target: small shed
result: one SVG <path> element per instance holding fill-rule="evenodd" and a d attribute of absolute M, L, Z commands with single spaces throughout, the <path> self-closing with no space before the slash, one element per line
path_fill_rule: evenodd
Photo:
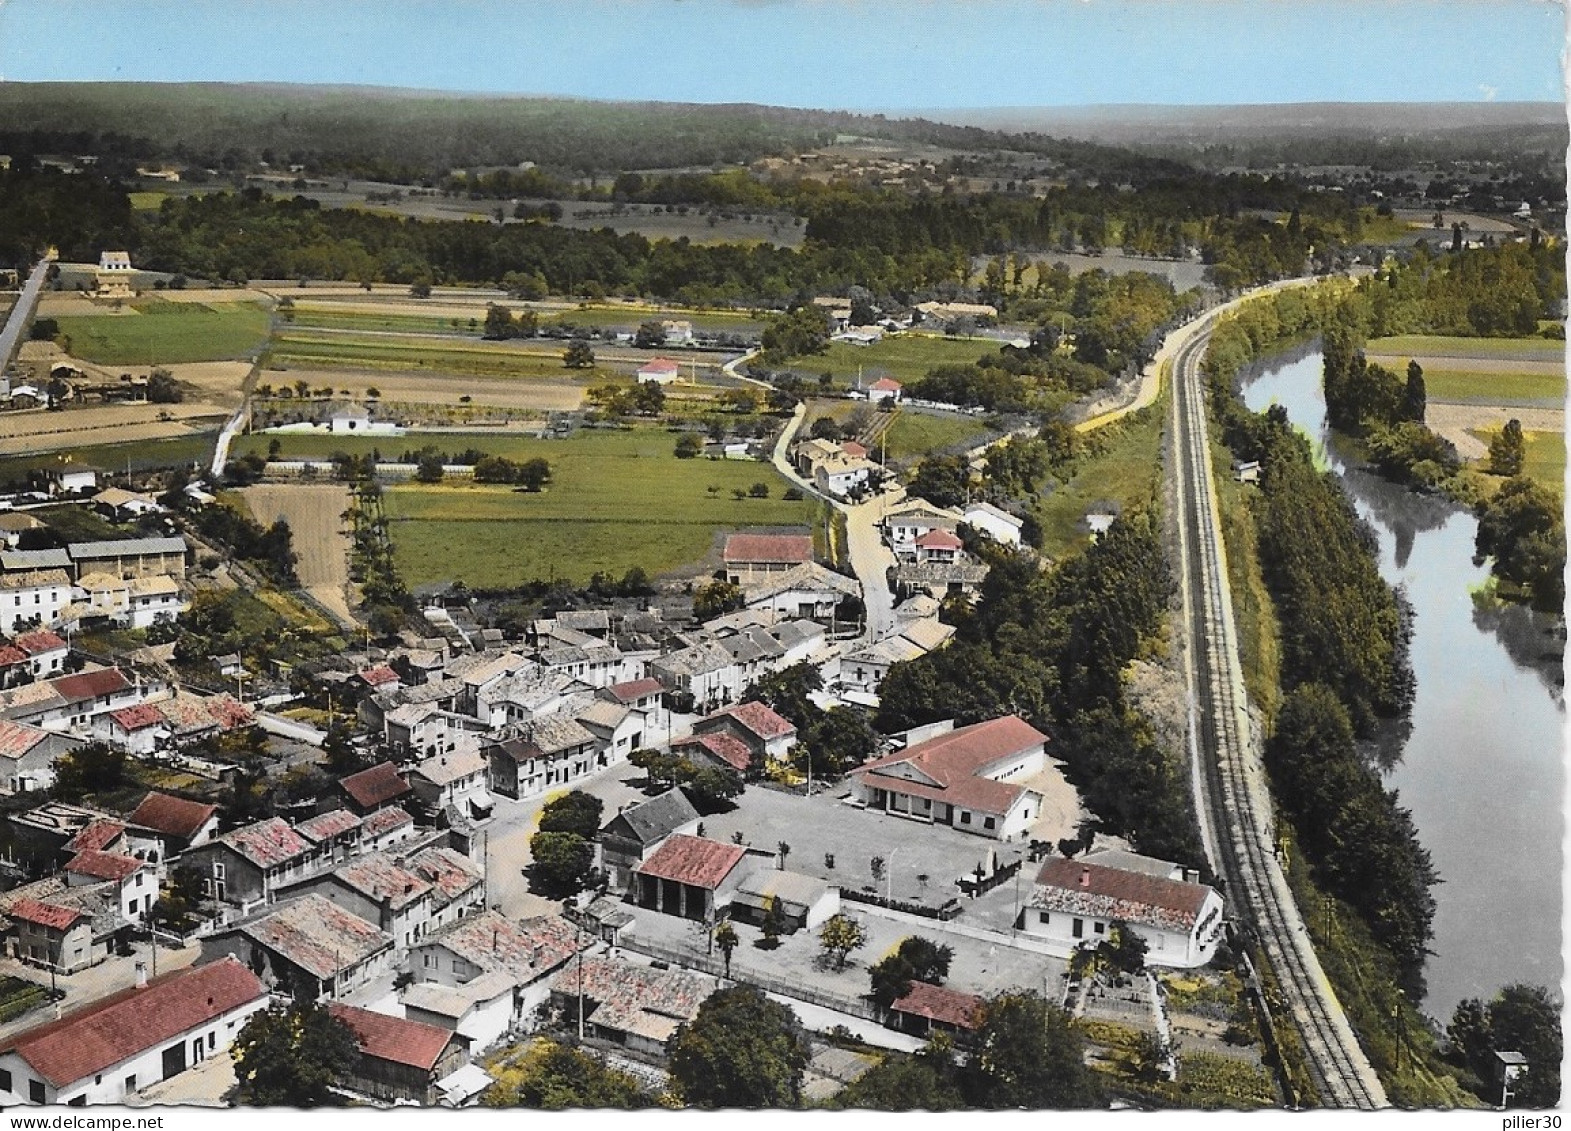
<path fill-rule="evenodd" d="M 783 914 L 792 929 L 814 930 L 841 910 L 840 888 L 817 877 L 768 867 L 759 867 L 742 880 L 732 898 L 732 914 L 735 918 L 758 925 L 762 923 L 769 901 L 778 898 Z"/>

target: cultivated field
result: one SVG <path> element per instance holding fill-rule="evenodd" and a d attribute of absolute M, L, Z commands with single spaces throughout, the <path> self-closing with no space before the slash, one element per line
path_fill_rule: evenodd
<path fill-rule="evenodd" d="M 260 375 L 258 385 L 291 386 L 295 380 L 307 380 L 313 388 L 332 387 L 342 395 L 364 402 L 370 389 L 376 389 L 388 413 L 395 413 L 397 404 L 462 406 L 461 397 L 469 396 L 473 404 L 516 410 L 527 418 L 536 418 L 543 413 L 577 410 L 582 405 L 586 384 L 565 376 L 524 380 L 437 373 L 363 371 L 348 369 L 292 368 L 288 370 L 266 369 Z M 290 407 L 288 402 L 271 402 L 274 407 Z"/>
<path fill-rule="evenodd" d="M 266 526 L 282 518 L 290 527 L 298 560 L 296 571 L 303 589 L 334 614 L 344 628 L 355 628 L 346 597 L 349 580 L 350 541 L 347 524 L 341 517 L 351 504 L 348 488 L 337 485 L 263 485 L 251 486 L 240 491 L 255 520 Z"/>
<path fill-rule="evenodd" d="M 552 464 L 554 482 L 540 495 L 475 484 L 401 485 L 388 490 L 386 500 L 399 566 L 408 584 L 461 580 L 472 586 L 510 586 L 537 579 L 566 578 L 582 585 L 598 570 L 620 576 L 635 565 L 655 576 L 704 557 L 719 530 L 743 527 L 812 523 L 813 503 L 782 499 L 787 483 L 766 463 L 748 461 L 677 460 L 673 454 L 675 436 L 659 429 L 643 429 L 632 432 L 584 432 L 564 440 L 548 441 L 522 437 L 442 436 L 451 448 L 473 445 L 500 451 L 515 459 L 543 456 Z M 735 500 L 731 492 L 759 483 L 769 486 L 770 498 Z M 381 442 L 384 451 L 418 446 L 431 436 Z"/>
<path fill-rule="evenodd" d="M 1460 455 L 1467 459 L 1481 459 L 1487 454 L 1486 449 L 1472 433 L 1499 431 L 1508 419 L 1518 419 L 1525 431 L 1564 436 L 1565 409 L 1473 405 L 1431 404 L 1427 407 L 1426 422 L 1429 427 L 1456 445 Z"/>
<path fill-rule="evenodd" d="M 86 446 L 101 446 L 111 436 L 115 444 L 189 437 L 193 434 L 216 430 L 221 421 L 210 405 L 190 404 L 167 406 L 138 404 L 71 409 L 59 412 L 40 410 L 0 414 L 0 455 L 21 455 L 77 449 Z M 159 410 L 186 410 L 172 421 L 158 421 Z"/>
<path fill-rule="evenodd" d="M 1487 338 L 1422 335 L 1403 335 L 1373 339 L 1367 343 L 1366 352 L 1370 358 L 1403 358 L 1419 357 L 1422 365 L 1425 359 L 1448 358 L 1510 358 L 1564 363 L 1566 343 L 1542 338 Z"/>
<path fill-rule="evenodd" d="M 104 311 L 91 315 L 61 315 L 58 319 L 63 340 L 69 339 L 69 354 L 102 365 L 166 365 L 173 363 L 227 360 L 259 352 L 268 334 L 269 314 L 255 304 L 232 302 L 217 303 L 169 302 L 159 299 L 140 299 L 123 306 L 119 312 Z"/>

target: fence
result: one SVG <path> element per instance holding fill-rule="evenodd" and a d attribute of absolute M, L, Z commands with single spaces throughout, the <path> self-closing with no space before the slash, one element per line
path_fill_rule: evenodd
<path fill-rule="evenodd" d="M 798 981 L 787 981 L 733 966 L 729 977 L 733 981 L 754 986 L 758 989 L 874 1022 L 882 1021 L 869 1001 L 806 986 Z M 725 964 L 721 956 L 703 954 L 624 935 L 617 941 L 620 947 L 686 968 L 700 970 L 716 977 L 725 977 Z"/>
<path fill-rule="evenodd" d="M 962 908 L 958 902 L 951 898 L 942 905 L 936 908 L 921 904 L 893 899 L 887 899 L 874 893 L 848 888 L 841 890 L 842 899 L 947 922 L 961 914 Z"/>

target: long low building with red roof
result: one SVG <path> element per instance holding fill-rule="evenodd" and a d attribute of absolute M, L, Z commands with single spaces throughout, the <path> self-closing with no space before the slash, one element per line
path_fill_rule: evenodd
<path fill-rule="evenodd" d="M 1022 838 L 1041 815 L 1043 795 L 1023 783 L 1045 768 L 1047 736 L 1012 714 L 944 732 L 860 767 L 851 774 L 858 799 L 868 807 L 925 822 L 947 824 L 960 830 L 1004 841 Z"/>
<path fill-rule="evenodd" d="M 223 1056 L 250 1015 L 266 1007 L 268 1001 L 258 977 L 238 961 L 228 958 L 205 965 L 184 969 L 102 999 L 55 1020 L 21 1032 L 0 1044 L 0 1089 L 27 1103 L 56 1105 L 117 1104 L 209 1057 Z"/>
<path fill-rule="evenodd" d="M 1147 941 L 1149 965 L 1189 968 L 1207 964 L 1214 955 L 1223 928 L 1223 900 L 1212 887 L 1173 876 L 1184 874 L 1178 866 L 1129 853 L 1097 853 L 1080 859 L 1054 858 L 1042 866 L 1018 923 L 1020 931 L 1063 947 L 1065 954 L 1081 945 L 1096 945 L 1108 937 L 1116 924 L 1132 931 Z"/>
<path fill-rule="evenodd" d="M 656 851 L 633 869 L 634 899 L 642 907 L 689 919 L 706 920 L 727 904 L 743 877 L 744 869 L 739 867 L 747 854 L 743 847 L 683 834 L 675 834 L 666 839 Z"/>
<path fill-rule="evenodd" d="M 356 1037 L 357 1059 L 348 1077 L 339 1082 L 349 1090 L 379 1100 L 405 1100 L 431 1106 L 439 1101 L 435 1082 L 468 1063 L 467 1040 L 450 1030 L 335 1002 L 328 1006 L 330 1015 L 347 1026 Z"/>

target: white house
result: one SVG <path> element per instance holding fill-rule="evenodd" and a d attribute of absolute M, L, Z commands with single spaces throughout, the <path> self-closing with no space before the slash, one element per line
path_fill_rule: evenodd
<path fill-rule="evenodd" d="M 419 763 L 409 774 L 409 784 L 419 798 L 435 811 L 454 805 L 472 818 L 490 814 L 492 800 L 486 790 L 488 761 L 475 749 L 433 756 Z"/>
<path fill-rule="evenodd" d="M 128 582 L 129 609 L 127 614 L 131 628 L 142 629 L 162 620 L 173 620 L 189 608 L 189 602 L 183 598 L 179 584 L 166 574 L 148 577 L 133 577 Z"/>
<path fill-rule="evenodd" d="M 887 402 L 891 404 L 897 404 L 901 402 L 903 386 L 899 382 L 887 377 L 874 382 L 867 388 L 867 396 L 870 403 Z"/>
<path fill-rule="evenodd" d="M 1043 865 L 1017 926 L 1026 933 L 1063 946 L 1065 955 L 1082 944 L 1094 945 L 1107 937 L 1114 924 L 1122 924 L 1147 941 L 1149 965 L 1188 968 L 1202 966 L 1212 959 L 1221 936 L 1223 900 L 1211 887 L 1163 874 L 1163 869 L 1176 870 L 1178 866 L 1163 862 L 1121 853 L 1120 868 L 1099 862 L 1097 853 L 1081 859 L 1056 858 Z"/>
<path fill-rule="evenodd" d="M 883 470 L 878 465 L 864 457 L 857 457 L 836 453 L 817 462 L 813 470 L 814 485 L 822 493 L 844 498 L 870 481 Z"/>
<path fill-rule="evenodd" d="M 650 382 L 660 385 L 668 385 L 677 380 L 680 372 L 679 362 L 663 358 L 655 358 L 637 370 L 636 375 L 639 382 Z"/>
<path fill-rule="evenodd" d="M 119 1104 L 152 1084 L 165 1080 L 210 1057 L 224 1056 L 247 1019 L 269 1002 L 258 977 L 232 957 L 209 964 L 183 969 L 101 999 L 55 1020 L 30 1028 L 8 1039 L 0 1049 L 0 1089 L 13 1094 L 19 1102 L 56 1105 Z"/>
<path fill-rule="evenodd" d="M 978 502 L 969 505 L 962 514 L 963 521 L 970 526 L 984 532 L 1001 544 L 1012 546 L 1020 545 L 1023 520 L 987 502 Z"/>
<path fill-rule="evenodd" d="M 846 598 L 861 598 L 861 587 L 859 582 L 813 562 L 805 562 L 781 573 L 761 575 L 743 586 L 745 607 L 754 610 L 767 610 L 781 616 L 810 619 L 828 619 Z"/>
<path fill-rule="evenodd" d="M 914 558 L 916 554 L 916 542 L 921 536 L 935 530 L 954 532 L 963 518 L 957 511 L 937 507 L 919 498 L 889 510 L 882 521 L 885 539 L 898 558 Z"/>
<path fill-rule="evenodd" d="M 35 625 L 45 627 L 57 623 L 62 610 L 71 603 L 73 589 L 69 575 L 62 569 L 43 569 L 0 575 L 0 632 L 8 636 L 15 635 L 18 626 Z"/>
<path fill-rule="evenodd" d="M 1014 714 L 944 732 L 853 770 L 854 797 L 867 807 L 1008 842 L 1024 836 L 1041 813 L 1044 796 L 1022 783 L 1044 769 L 1046 736 Z"/>

